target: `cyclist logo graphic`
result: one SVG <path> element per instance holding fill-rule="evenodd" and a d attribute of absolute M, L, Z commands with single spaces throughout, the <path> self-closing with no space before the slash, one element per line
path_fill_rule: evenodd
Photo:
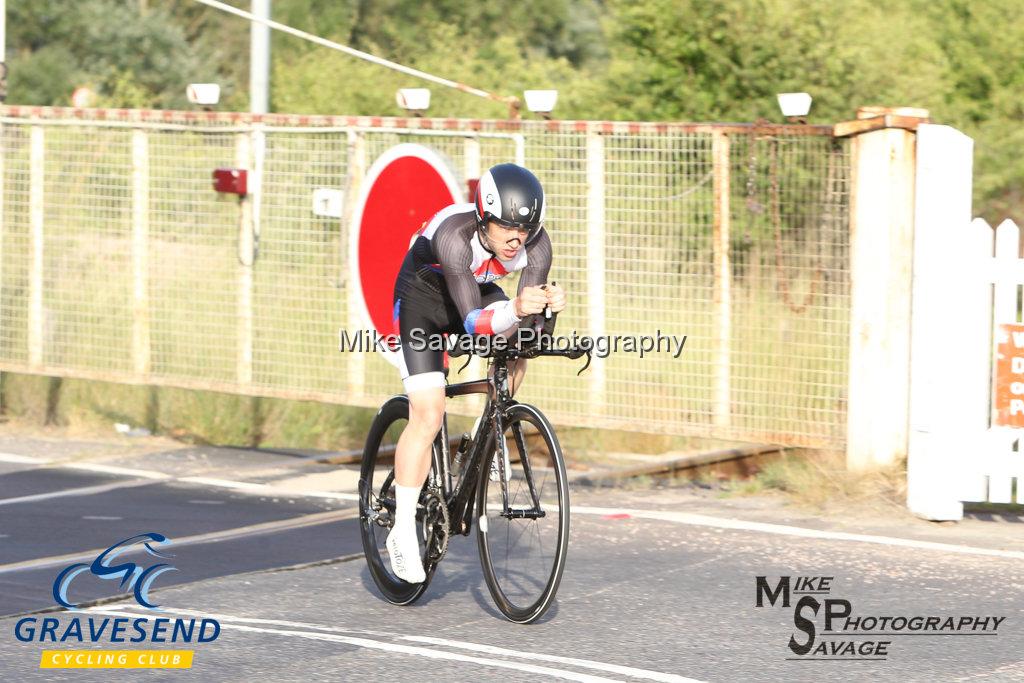
<path fill-rule="evenodd" d="M 156 557 L 167 559 L 174 556 L 159 552 L 153 545 L 162 546 L 172 543 L 165 535 L 151 532 L 134 536 L 119 542 L 108 548 L 95 558 L 91 564 L 81 563 L 72 564 L 61 571 L 56 578 L 53 585 L 53 597 L 60 606 L 73 609 L 79 606 L 70 602 L 67 595 L 70 584 L 78 575 L 87 571 L 104 580 L 120 579 L 119 588 L 126 590 L 132 589 L 135 599 L 141 606 L 156 610 L 159 606 L 149 602 L 148 593 L 150 586 L 158 576 L 168 571 L 176 571 L 176 568 L 167 563 L 157 563 L 145 568 L 133 562 L 124 562 L 114 565 L 110 564 L 121 554 L 141 544 L 147 553 Z"/>

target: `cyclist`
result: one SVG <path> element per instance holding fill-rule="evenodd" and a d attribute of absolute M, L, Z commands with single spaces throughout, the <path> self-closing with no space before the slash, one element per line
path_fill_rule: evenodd
<path fill-rule="evenodd" d="M 396 509 L 394 525 L 386 541 L 393 573 L 411 584 L 425 581 L 416 532 L 415 515 L 419 494 L 430 468 L 431 444 L 442 423 L 445 406 L 445 356 L 439 344 L 428 343 L 442 335 L 512 335 L 522 321 L 549 306 L 556 313 L 565 308 L 565 290 L 554 284 L 545 284 L 552 260 L 551 244 L 544 227 L 545 201 L 542 185 L 532 172 L 513 163 L 494 165 L 479 180 L 474 203 L 452 205 L 435 214 L 414 237 L 398 275 L 394 293 L 394 319 L 401 341 L 399 368 L 410 405 L 409 420 L 398 441 L 395 456 Z M 493 281 L 522 270 L 516 297 L 511 301 Z M 522 382 L 526 360 L 520 360 L 510 374 L 513 391 Z"/>

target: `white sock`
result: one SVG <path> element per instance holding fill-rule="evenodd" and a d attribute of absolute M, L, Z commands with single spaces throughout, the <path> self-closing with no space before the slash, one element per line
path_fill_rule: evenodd
<path fill-rule="evenodd" d="M 410 583 L 422 583 L 426 579 L 419 552 L 415 519 L 416 509 L 420 488 L 402 486 L 395 483 L 396 504 L 395 523 L 386 540 L 392 570 L 398 578 Z"/>
<path fill-rule="evenodd" d="M 395 527 L 404 526 L 415 528 L 416 509 L 421 487 L 411 487 L 400 485 L 396 483 L 395 486 L 396 506 L 395 519 Z"/>

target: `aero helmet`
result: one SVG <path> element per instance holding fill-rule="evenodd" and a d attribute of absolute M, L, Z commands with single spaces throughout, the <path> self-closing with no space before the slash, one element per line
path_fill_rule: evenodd
<path fill-rule="evenodd" d="M 504 226 L 530 230 L 526 242 L 530 242 L 538 233 L 543 224 L 545 212 L 544 190 L 534 174 L 527 169 L 512 163 L 504 163 L 492 167 L 481 177 L 477 187 L 474 204 L 478 221 L 482 229 L 490 219 Z"/>

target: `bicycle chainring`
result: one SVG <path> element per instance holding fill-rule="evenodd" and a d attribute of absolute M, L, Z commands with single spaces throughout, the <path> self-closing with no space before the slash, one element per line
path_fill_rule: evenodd
<path fill-rule="evenodd" d="M 443 558 L 446 552 L 450 536 L 450 524 L 448 507 L 439 490 L 431 486 L 424 495 L 423 500 L 424 509 L 423 520 L 423 534 L 426 544 L 426 553 L 425 564 L 430 563 L 436 564 Z"/>

